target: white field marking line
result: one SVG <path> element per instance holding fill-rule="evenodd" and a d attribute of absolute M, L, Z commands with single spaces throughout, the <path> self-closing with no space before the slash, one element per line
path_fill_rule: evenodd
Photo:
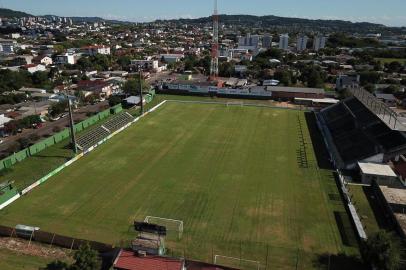
<path fill-rule="evenodd" d="M 217 258 L 222 258 L 235 260 L 245 262 L 253 263 L 257 264 L 259 270 L 260 268 L 260 262 L 258 261 L 250 260 L 239 258 L 226 256 L 220 255 L 215 255 L 214 262 L 216 265 L 217 263 Z"/>

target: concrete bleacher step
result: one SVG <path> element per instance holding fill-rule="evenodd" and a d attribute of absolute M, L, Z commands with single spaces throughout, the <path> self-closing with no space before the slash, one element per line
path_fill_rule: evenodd
<path fill-rule="evenodd" d="M 107 121 L 103 125 L 90 130 L 90 131 L 78 137 L 77 142 L 78 146 L 83 150 L 86 150 L 95 145 L 108 136 L 112 133 L 116 131 L 125 126 L 135 119 L 128 113 L 123 113 L 118 115 Z"/>

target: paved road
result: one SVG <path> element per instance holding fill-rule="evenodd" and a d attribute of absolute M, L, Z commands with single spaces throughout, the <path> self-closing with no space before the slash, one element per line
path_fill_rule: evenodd
<path fill-rule="evenodd" d="M 24 129 L 23 132 L 6 138 L 2 138 L 3 142 L 0 146 L 0 153 L 5 155 L 6 150 L 20 138 L 27 138 L 33 134 L 37 134 L 42 139 L 51 136 L 54 132 L 54 128 L 58 127 L 62 129 L 69 126 L 69 118 L 68 116 L 54 122 L 48 122 L 44 123 L 43 127 L 39 129 Z M 88 118 L 87 113 L 92 112 L 98 112 L 103 110 L 108 107 L 108 101 L 104 101 L 93 105 L 89 105 L 75 110 L 73 116 L 75 123 L 79 122 L 87 118 Z"/>

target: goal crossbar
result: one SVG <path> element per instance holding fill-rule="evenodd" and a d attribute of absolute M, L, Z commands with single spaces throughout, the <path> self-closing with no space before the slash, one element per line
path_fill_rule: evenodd
<path fill-rule="evenodd" d="M 154 222 L 161 223 L 156 225 L 162 225 L 162 223 L 164 223 L 163 225 L 165 225 L 169 223 L 176 223 L 177 225 L 177 230 L 179 234 L 179 240 L 182 236 L 184 227 L 183 225 L 183 221 L 174 219 L 160 217 L 152 216 L 145 216 L 147 217 L 143 221 L 150 224 L 152 219 L 152 223 L 156 223 Z M 170 230 L 174 230 L 172 228 L 166 229 Z"/>
<path fill-rule="evenodd" d="M 229 101 L 231 102 L 227 102 L 226 104 L 227 108 L 229 106 L 244 106 L 244 102 L 242 101 Z"/>
<path fill-rule="evenodd" d="M 259 261 L 251 260 L 244 259 L 240 258 L 233 257 L 220 255 L 215 255 L 214 258 L 214 264 L 219 265 L 224 265 L 218 263 L 218 258 L 221 258 L 231 260 L 237 261 L 241 263 L 242 262 L 255 264 L 257 269 L 258 270 L 260 269 L 260 263 Z M 228 266 L 226 265 L 225 265 L 223 266 Z"/>

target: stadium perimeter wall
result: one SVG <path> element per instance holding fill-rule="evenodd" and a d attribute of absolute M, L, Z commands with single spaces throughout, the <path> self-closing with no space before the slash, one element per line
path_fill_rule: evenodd
<path fill-rule="evenodd" d="M 84 152 L 79 154 L 75 157 L 49 173 L 29 186 L 24 189 L 19 193 L 12 197 L 7 201 L 0 205 L 0 211 L 6 207 L 18 199 L 22 196 L 25 195 L 37 187 L 44 183 L 52 177 L 57 174 L 61 171 L 86 155 L 102 144 L 109 140 L 116 135 L 126 129 L 133 124 L 139 121 L 139 120 L 155 110 L 167 102 L 165 99 L 164 101 L 160 103 L 146 112 L 141 116 L 137 117 L 134 121 L 121 128 L 99 142 Z"/>
<path fill-rule="evenodd" d="M 68 127 L 62 131 L 29 147 L 18 152 L 0 161 L 0 170 L 11 167 L 18 162 L 20 162 L 27 158 L 36 154 L 55 144 L 60 142 L 70 137 L 70 131 Z M 75 132 L 79 132 L 90 126 L 111 115 L 122 111 L 122 107 L 120 103 L 118 105 L 101 112 L 96 115 L 86 119 L 79 123 L 74 126 Z"/>
<path fill-rule="evenodd" d="M 40 230 L 34 232 L 31 237 L 28 238 L 17 235 L 15 229 L 11 227 L 4 226 L 0 226 L 0 237 L 16 237 L 45 244 L 54 245 L 56 246 L 73 250 L 79 249 L 80 246 L 87 243 L 91 246 L 92 249 L 96 250 L 102 253 L 111 251 L 115 248 L 112 245 L 98 242 L 75 238 L 65 236 L 47 232 Z"/>

